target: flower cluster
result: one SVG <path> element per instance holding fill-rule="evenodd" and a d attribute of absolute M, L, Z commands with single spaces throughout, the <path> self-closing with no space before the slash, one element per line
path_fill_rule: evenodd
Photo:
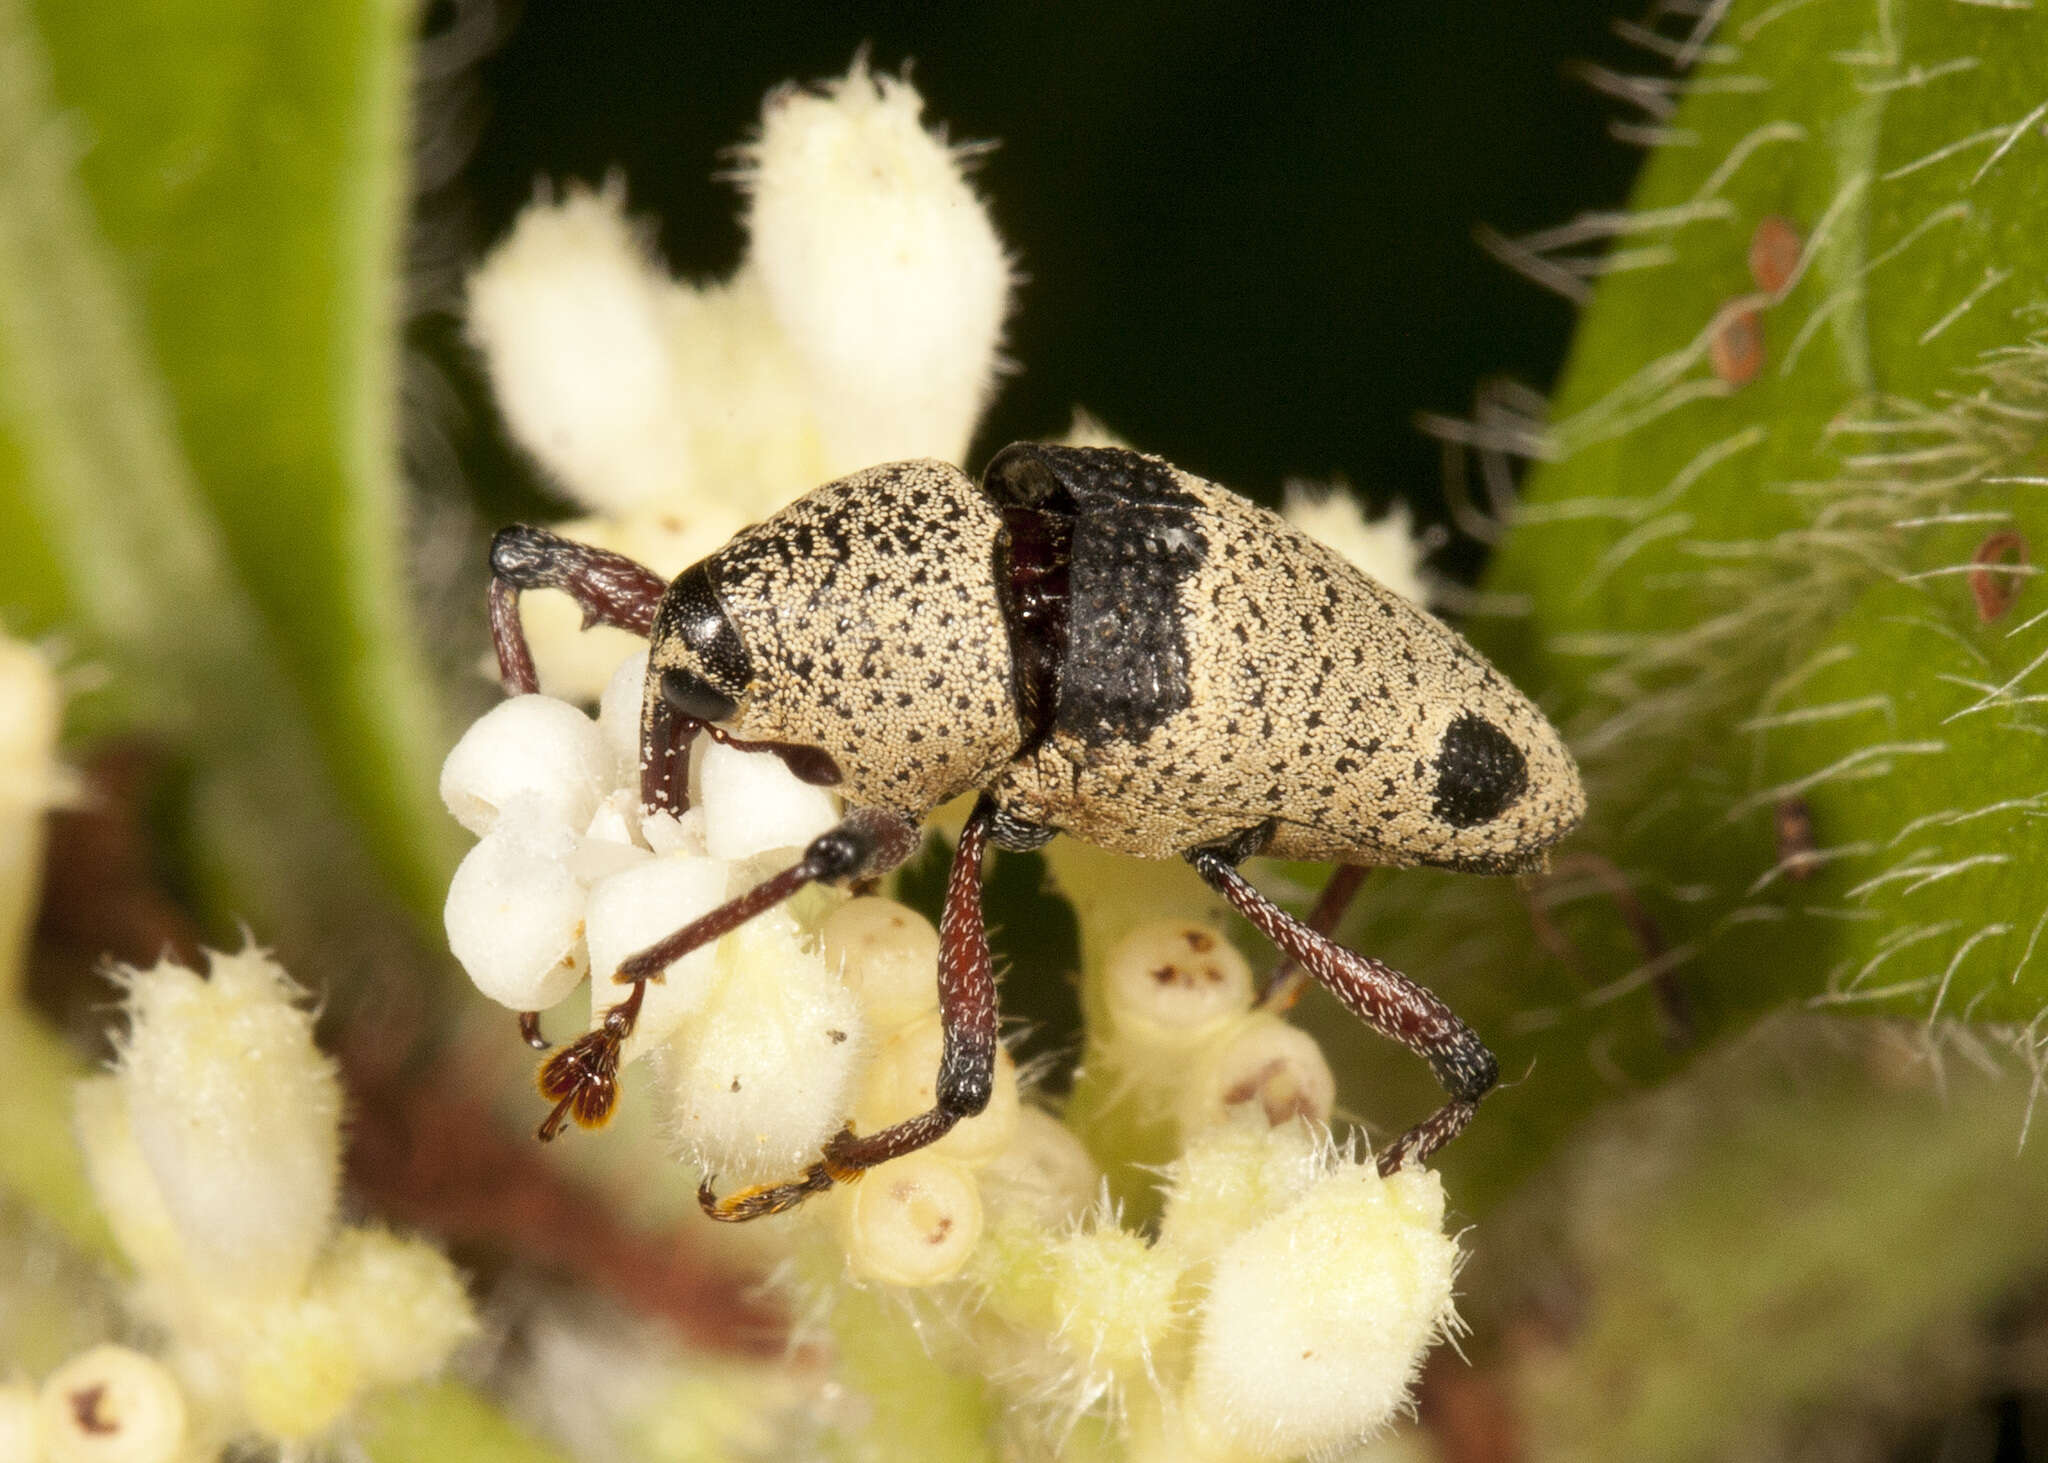
<path fill-rule="evenodd" d="M 1058 1113 L 1033 1096 L 1004 1053 L 990 1107 L 937 1142 L 769 1222 L 805 1316 L 820 1320 L 857 1387 L 916 1386 L 897 1322 L 924 1339 L 937 1376 L 978 1378 L 1013 1454 L 1057 1452 L 1082 1428 L 1109 1429 L 1126 1455 L 1262 1461 L 1335 1448 L 1376 1430 L 1401 1409 L 1421 1355 L 1454 1324 L 1449 1292 L 1457 1261 L 1435 1176 L 1410 1170 L 1386 1179 L 1327 1134 L 1335 1086 L 1316 1042 L 1256 1002 L 1252 969 L 1218 924 L 1214 898 L 1180 866 L 1097 868 L 1105 856 L 1056 841 L 1049 864 L 1083 924 L 1085 1049 L 1073 1096 Z M 471 283 L 472 325 L 512 433 L 591 515 L 559 530 L 673 574 L 806 489 L 879 461 L 923 455 L 961 461 L 995 369 L 1011 274 L 999 240 L 963 176 L 963 154 L 920 126 L 916 92 L 859 64 L 839 82 L 772 95 L 747 163 L 749 253 L 731 281 L 696 287 L 670 280 L 623 216 L 620 188 L 537 202 Z M 776 759 L 699 739 L 690 752 L 688 812 L 641 808 L 637 758 L 646 651 L 615 630 L 578 635 L 576 610 L 562 596 L 531 592 L 523 601 L 545 692 L 496 707 L 450 753 L 441 788 L 452 813 L 480 838 L 450 887 L 450 943 L 481 990 L 515 1010 L 544 1010 L 589 984 L 593 1025 L 627 993 L 611 978 L 621 960 L 788 865 L 839 813 L 834 798 L 793 778 Z M 727 1186 L 794 1177 L 844 1125 L 868 1133 L 930 1107 L 939 1063 L 938 936 L 924 916 L 888 900 L 815 887 L 678 962 L 648 987 L 624 1062 L 644 1057 L 670 1150 Z M 1404 518 L 1373 524 L 1342 494 L 1292 503 L 1289 515 L 1415 598 L 1426 591 Z M 1074 441 L 1112 440 L 1083 417 Z"/>
<path fill-rule="evenodd" d="M 671 278 L 624 215 L 620 186 L 535 203 L 469 282 L 469 322 L 511 433 L 571 497 L 595 515 L 561 530 L 673 575 L 735 532 L 819 484 L 875 463 L 929 456 L 959 461 L 996 377 L 1013 269 L 962 168 L 971 153 L 925 131 L 915 89 L 859 65 L 818 92 L 789 88 L 769 96 L 758 138 L 742 154 L 749 250 L 730 280 L 697 286 Z M 573 610 L 538 598 L 528 621 L 545 690 L 592 699 L 632 644 L 616 630 L 579 637 Z"/>
<path fill-rule="evenodd" d="M 434 1373 L 475 1325 L 461 1279 L 441 1254 L 423 1242 L 337 1221 L 342 1094 L 337 1072 L 312 1041 L 313 1018 L 287 975 L 263 951 L 212 955 L 206 974 L 167 961 L 147 970 L 122 970 L 128 1022 L 113 1073 L 81 1083 L 75 1097 L 78 1135 L 94 1192 L 135 1272 L 133 1311 L 168 1340 L 160 1362 L 116 1347 L 90 1351 L 46 1380 L 42 1413 L 53 1418 L 87 1394 L 123 1427 L 165 1440 L 160 1449 L 137 1442 L 121 1458 L 179 1458 L 249 1434 L 285 1441 L 315 1438 L 334 1426 L 363 1389 L 420 1380 Z M 51 1458 L 74 1456 L 49 1443 Z"/>

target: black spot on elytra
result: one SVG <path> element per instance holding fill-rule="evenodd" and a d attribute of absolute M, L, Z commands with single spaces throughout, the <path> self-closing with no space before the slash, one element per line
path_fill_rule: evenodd
<path fill-rule="evenodd" d="M 1499 728 L 1483 718 L 1467 712 L 1455 719 L 1445 732 L 1434 760 L 1437 774 L 1433 811 L 1436 818 L 1452 827 L 1467 828 L 1493 820 L 1517 799 L 1528 786 L 1525 755 Z"/>

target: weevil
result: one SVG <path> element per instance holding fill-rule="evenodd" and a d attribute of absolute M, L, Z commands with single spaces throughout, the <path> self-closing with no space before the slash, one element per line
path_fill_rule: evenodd
<path fill-rule="evenodd" d="M 566 590 L 591 622 L 621 626 L 651 641 L 640 742 L 641 800 L 651 810 L 685 806 L 687 747 L 697 733 L 782 758 L 797 778 L 836 789 L 846 812 L 786 870 L 621 963 L 614 980 L 632 987 L 600 1026 L 549 1056 L 540 1087 L 556 1105 L 541 1133 L 602 1122 L 615 1104 L 617 1062 L 648 979 L 810 883 L 869 881 L 910 857 L 934 808 L 978 792 L 952 858 L 940 924 L 941 1065 L 929 1111 L 871 1134 L 844 1132 L 797 1178 L 717 1198 L 707 1177 L 699 1200 L 715 1219 L 768 1215 L 934 1141 L 989 1102 L 997 1047 L 997 993 L 980 899 L 987 848 L 1031 850 L 1062 834 L 1126 855 L 1183 859 L 1283 953 L 1375 1030 L 1426 1059 L 1448 1101 L 1379 1154 L 1383 1174 L 1428 1157 L 1463 1129 L 1498 1076 L 1498 1062 L 1470 1028 L 1420 984 L 1330 938 L 1361 866 L 1428 865 L 1497 875 L 1535 870 L 1584 812 L 1573 759 L 1547 719 L 1456 633 L 1260 506 L 1156 457 L 1126 450 L 1016 443 L 995 454 L 979 480 L 932 459 L 879 465 L 816 489 L 667 582 L 630 559 L 521 525 L 500 531 L 491 547 L 493 639 L 506 685 L 517 693 L 538 687 L 517 609 L 521 590 Z M 1266 898 L 1239 871 L 1253 855 L 1338 863 L 1332 892 L 1303 923 Z"/>

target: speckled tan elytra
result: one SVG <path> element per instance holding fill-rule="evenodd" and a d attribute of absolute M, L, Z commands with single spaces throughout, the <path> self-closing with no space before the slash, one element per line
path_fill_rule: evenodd
<path fill-rule="evenodd" d="M 641 743 L 642 801 L 651 808 L 683 807 L 687 745 L 697 732 L 782 758 L 796 776 L 840 793 L 846 816 L 787 870 L 624 962 L 613 978 L 634 987 L 603 1024 L 548 1059 L 541 1088 L 557 1104 L 541 1133 L 603 1121 L 616 1101 L 616 1064 L 647 978 L 811 882 L 868 879 L 907 859 L 939 804 L 980 791 L 955 853 L 941 922 L 940 995 L 945 1037 L 934 1107 L 875 1134 L 842 1133 L 801 1177 L 702 1202 L 721 1220 L 766 1215 L 935 1140 L 988 1102 L 997 1040 L 996 992 L 980 901 L 985 849 L 1034 849 L 1059 833 L 1137 857 L 1183 857 L 1281 950 L 1370 1026 L 1425 1057 L 1451 1100 L 1379 1155 L 1382 1173 L 1425 1158 L 1462 1129 L 1497 1076 L 1497 1061 L 1469 1028 L 1419 984 L 1328 938 L 1362 866 L 1422 864 L 1490 874 L 1533 870 L 1584 811 L 1576 766 L 1547 720 L 1457 634 L 1269 512 L 1157 458 L 1129 451 L 1016 443 L 995 456 L 980 481 L 931 459 L 878 466 L 819 488 L 666 583 L 633 561 L 525 526 L 504 529 L 491 546 L 493 635 L 507 687 L 529 693 L 538 685 L 516 608 L 521 589 L 565 589 L 587 616 L 651 638 Z M 1257 854 L 1343 864 L 1309 922 L 1297 920 L 1257 893 L 1236 866 Z"/>

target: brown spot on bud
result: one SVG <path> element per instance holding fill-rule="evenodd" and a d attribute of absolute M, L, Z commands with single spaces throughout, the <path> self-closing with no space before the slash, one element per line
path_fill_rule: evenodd
<path fill-rule="evenodd" d="M 119 1424 L 101 1415 L 100 1410 L 105 1400 L 106 1386 L 98 1384 L 69 1393 L 68 1399 L 73 1416 L 82 1432 L 95 1435 L 110 1435 L 119 1432 Z"/>

